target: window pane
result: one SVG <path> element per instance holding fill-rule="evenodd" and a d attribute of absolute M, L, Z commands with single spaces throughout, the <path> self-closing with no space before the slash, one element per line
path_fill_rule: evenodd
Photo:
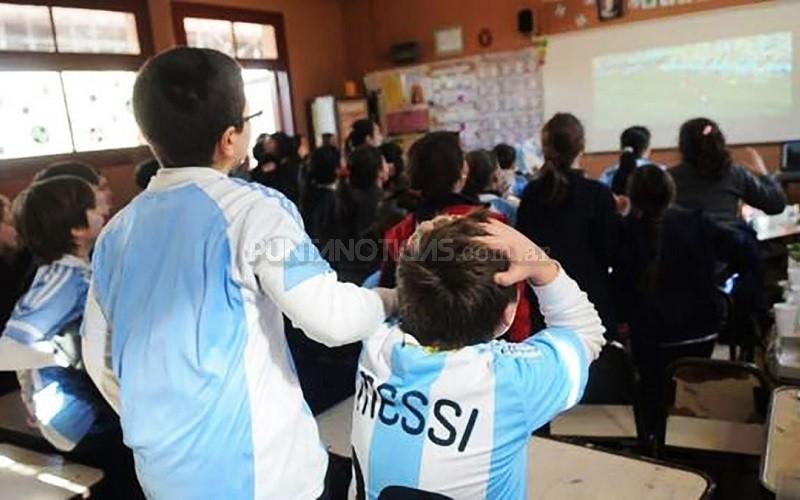
<path fill-rule="evenodd" d="M 55 52 L 48 7 L 43 6 L 17 5 L 0 3 L 0 50 Z"/>
<path fill-rule="evenodd" d="M 143 144 L 132 112 L 132 94 L 136 73 L 131 71 L 66 71 L 62 73 L 76 151 L 83 151 L 132 147 Z"/>
<path fill-rule="evenodd" d="M 277 74 L 278 85 L 280 90 L 280 109 L 282 114 L 283 124 L 283 131 L 290 135 L 294 135 L 294 131 L 292 107 L 291 90 L 289 80 L 288 73 L 280 70 Z"/>
<path fill-rule="evenodd" d="M 278 58 L 278 53 L 274 26 L 269 25 L 265 25 L 250 23 L 234 22 L 234 29 L 237 51 L 237 57 L 245 59 L 263 59 L 274 60 Z"/>
<path fill-rule="evenodd" d="M 251 120 L 251 138 L 254 144 L 259 134 L 264 133 L 271 134 L 278 131 L 278 118 L 276 113 L 278 109 L 275 76 L 272 71 L 259 69 L 244 69 L 242 73 L 249 113 L 264 111 L 261 115 Z"/>
<path fill-rule="evenodd" d="M 13 158 L 73 152 L 69 128 L 60 79 L 58 72 L 0 72 L 0 131 L 0 158 Z"/>
<path fill-rule="evenodd" d="M 139 54 L 140 50 L 135 15 L 131 13 L 104 10 L 52 7 L 56 33 L 58 52 L 77 53 Z"/>
<path fill-rule="evenodd" d="M 215 49 L 228 55 L 234 58 L 232 25 L 229 21 L 187 17 L 183 19 L 187 40 L 187 44 L 191 47 Z"/>

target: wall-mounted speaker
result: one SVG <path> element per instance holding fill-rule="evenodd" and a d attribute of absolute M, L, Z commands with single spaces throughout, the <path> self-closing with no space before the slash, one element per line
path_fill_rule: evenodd
<path fill-rule="evenodd" d="M 517 15 L 517 24 L 518 30 L 521 34 L 528 35 L 533 34 L 535 28 L 534 19 L 534 15 L 532 9 L 527 8 L 519 11 Z"/>
<path fill-rule="evenodd" d="M 406 42 L 393 45 L 391 48 L 391 58 L 394 63 L 399 64 L 410 64 L 416 62 L 419 56 L 419 48 L 417 42 Z"/>

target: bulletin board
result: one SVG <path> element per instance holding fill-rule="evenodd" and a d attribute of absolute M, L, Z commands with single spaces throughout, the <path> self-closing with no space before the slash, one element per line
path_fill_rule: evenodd
<path fill-rule="evenodd" d="M 517 146 L 527 166 L 536 167 L 541 164 L 541 153 L 538 136 L 543 123 L 544 110 L 542 80 L 543 53 L 540 49 L 528 48 L 522 50 L 459 58 L 441 62 L 371 73 L 364 78 L 367 90 L 377 92 L 382 124 L 387 136 L 407 136 L 431 131 L 444 130 L 458 132 L 466 149 L 493 148 L 497 143 L 505 142 Z"/>

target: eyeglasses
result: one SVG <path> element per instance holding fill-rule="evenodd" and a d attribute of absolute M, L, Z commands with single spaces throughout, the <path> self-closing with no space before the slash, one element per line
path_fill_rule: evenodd
<path fill-rule="evenodd" d="M 242 123 L 244 123 L 259 116 L 263 114 L 264 110 L 259 111 L 243 117 L 242 119 Z"/>

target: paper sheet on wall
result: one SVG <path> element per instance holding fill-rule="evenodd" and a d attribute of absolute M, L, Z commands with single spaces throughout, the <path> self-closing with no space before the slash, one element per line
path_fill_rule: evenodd
<path fill-rule="evenodd" d="M 447 130 L 459 132 L 466 149 L 491 148 L 502 141 L 517 146 L 528 168 L 535 168 L 541 165 L 541 150 L 539 144 L 539 132 L 543 123 L 543 103 L 541 58 L 535 47 L 523 50 L 462 58 L 412 67 L 369 74 L 365 78 L 367 89 L 378 92 L 383 121 L 387 113 L 427 107 L 429 116 L 429 130 Z"/>

